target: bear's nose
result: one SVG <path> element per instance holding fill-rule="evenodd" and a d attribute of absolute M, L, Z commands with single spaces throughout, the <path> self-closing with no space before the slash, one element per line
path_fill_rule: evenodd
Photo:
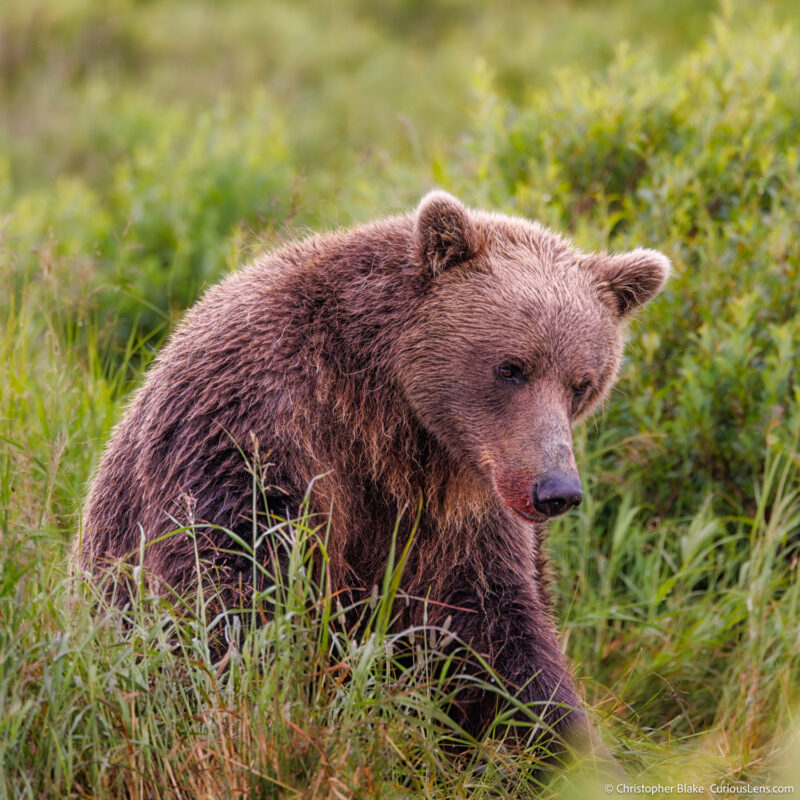
<path fill-rule="evenodd" d="M 546 476 L 540 481 L 533 485 L 532 497 L 533 505 L 537 511 L 549 517 L 560 515 L 582 502 L 582 492 L 580 482 L 577 476 L 556 475 L 554 476 Z"/>

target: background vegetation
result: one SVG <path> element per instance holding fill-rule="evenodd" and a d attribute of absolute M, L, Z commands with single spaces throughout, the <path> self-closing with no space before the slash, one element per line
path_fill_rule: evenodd
<path fill-rule="evenodd" d="M 454 762 L 439 751 L 448 726 L 422 660 L 398 680 L 383 631 L 385 602 L 372 606 L 374 636 L 351 639 L 302 561 L 319 544 L 301 523 L 290 536 L 295 567 L 273 623 L 243 642 L 233 668 L 221 672 L 208 659 L 203 628 L 188 611 L 182 621 L 143 593 L 127 636 L 89 610 L 89 588 L 70 578 L 66 560 L 90 470 L 130 392 L 176 318 L 207 284 L 263 249 L 295 236 L 409 208 L 432 185 L 444 186 L 468 203 L 541 219 L 588 248 L 660 247 L 674 259 L 675 273 L 665 293 L 634 322 L 622 380 L 606 411 L 576 435 L 586 492 L 585 505 L 552 527 L 560 614 L 568 652 L 605 740 L 636 781 L 792 783 L 800 793 L 800 773 L 791 774 L 800 674 L 800 388 L 798 356 L 800 337 L 800 11 L 796 3 L 727 4 L 620 0 L 597 2 L 282 0 L 220 4 L 207 0 L 4 0 L 0 16 L 0 590 L 0 797 L 456 796 L 530 794 L 531 755 L 505 752 L 484 741 L 473 758 Z M 168 644 L 177 640 L 190 659 L 175 657 Z M 570 791 L 566 778 L 547 791 Z"/>

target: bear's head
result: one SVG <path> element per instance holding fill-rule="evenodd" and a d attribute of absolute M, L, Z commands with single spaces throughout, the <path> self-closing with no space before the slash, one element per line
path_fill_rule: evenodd
<path fill-rule="evenodd" d="M 422 275 L 423 297 L 409 335 L 399 343 L 399 379 L 408 401 L 421 422 L 461 463 L 466 463 L 519 517 L 539 523 L 572 507 L 582 500 L 581 486 L 573 455 L 571 428 L 601 402 L 615 381 L 623 349 L 625 321 L 635 309 L 661 291 L 669 272 L 669 260 L 659 252 L 643 248 L 616 255 L 582 253 L 556 234 L 531 221 L 469 210 L 453 197 L 437 190 L 421 200 L 414 222 L 413 258 Z"/>

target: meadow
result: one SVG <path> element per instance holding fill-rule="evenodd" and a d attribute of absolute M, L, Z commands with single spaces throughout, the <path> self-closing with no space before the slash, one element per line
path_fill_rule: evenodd
<path fill-rule="evenodd" d="M 800 97 L 800 10 L 796 3 L 580 2 L 318 0 L 218 3 L 207 0 L 5 0 L 0 12 L 0 798 L 165 797 L 430 797 L 612 796 L 569 771 L 537 787 L 534 754 L 505 749 L 489 736 L 455 759 L 442 744 L 457 736 L 444 713 L 446 698 L 430 668 L 439 640 L 401 671 L 393 661 L 391 607 L 399 575 L 396 563 L 364 613 L 367 633 L 352 634 L 312 566 L 320 538 L 303 519 L 282 530 L 290 569 L 272 599 L 273 620 L 254 632 L 228 631 L 239 644 L 223 669 L 211 659 L 201 603 L 178 614 L 142 588 L 124 632 L 97 607 L 92 588 L 70 572 L 68 558 L 90 473 L 130 394 L 180 315 L 211 282 L 265 250 L 298 236 L 409 209 L 432 186 L 444 187 L 470 205 L 531 217 L 564 232 L 586 250 L 654 246 L 671 256 L 675 271 L 665 291 L 634 320 L 620 382 L 602 413 L 575 431 L 585 502 L 551 526 L 556 604 L 564 645 L 601 736 L 635 784 L 696 784 L 710 797 L 736 796 L 759 785 L 800 788 Z"/>

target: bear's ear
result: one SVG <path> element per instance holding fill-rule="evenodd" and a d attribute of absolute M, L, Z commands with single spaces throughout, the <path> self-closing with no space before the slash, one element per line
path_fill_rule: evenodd
<path fill-rule="evenodd" d="M 660 252 L 650 249 L 638 248 L 629 252 L 615 255 L 601 254 L 590 256 L 589 263 L 598 280 L 599 289 L 603 298 L 617 315 L 624 317 L 631 313 L 634 309 L 648 301 L 661 291 L 669 275 L 670 269 L 670 260 Z"/>
<path fill-rule="evenodd" d="M 416 255 L 419 263 L 433 275 L 437 275 L 446 269 L 474 258 L 478 252 L 478 238 L 469 218 L 467 210 L 456 198 L 446 192 L 435 190 L 424 196 L 417 209 L 414 234 Z"/>

